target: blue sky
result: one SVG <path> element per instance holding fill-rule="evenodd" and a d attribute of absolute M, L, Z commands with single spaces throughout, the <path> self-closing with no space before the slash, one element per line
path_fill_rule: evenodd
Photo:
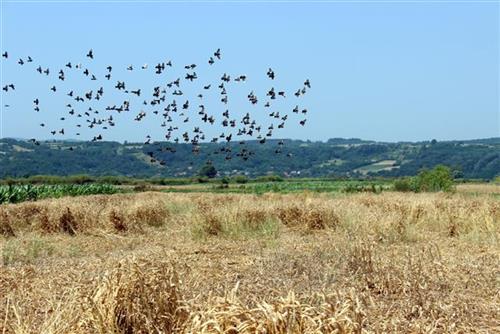
<path fill-rule="evenodd" d="M 117 3 L 103 2 L 65 3 L 4 1 L 2 5 L 2 52 L 8 50 L 10 58 L 2 61 L 2 86 L 15 82 L 16 92 L 2 92 L 2 128 L 4 137 L 52 138 L 48 130 L 67 127 L 67 138 L 76 138 L 72 129 L 77 120 L 61 122 L 58 117 L 67 116 L 65 93 L 70 90 L 83 91 L 105 84 L 107 102 L 117 104 L 124 99 L 111 88 L 120 78 L 126 81 L 131 89 L 140 88 L 147 91 L 184 73 L 183 65 L 196 63 L 199 83 L 184 87 L 194 107 L 200 84 L 215 83 L 222 73 L 248 75 L 248 81 L 243 84 L 231 84 L 229 109 L 234 116 L 250 112 L 265 125 L 271 121 L 263 107 L 252 107 L 244 97 L 253 89 L 262 102 L 270 85 L 287 92 L 287 99 L 273 106 L 276 111 L 287 112 L 297 104 L 309 110 L 307 127 L 298 126 L 299 117 L 292 115 L 284 130 L 276 133 L 276 137 L 319 140 L 337 137 L 353 137 L 387 141 L 446 140 L 500 136 L 499 103 L 499 2 L 477 2 L 391 3 L 387 2 L 279 3 Z M 165 132 L 158 125 L 158 120 L 149 115 L 141 124 L 131 120 L 142 108 L 138 100 L 130 114 L 116 116 L 118 126 L 104 134 L 108 140 L 142 141 L 148 133 L 160 140 Z M 114 67 L 114 80 L 92 82 L 77 74 L 67 74 L 68 80 L 61 84 L 56 73 L 68 62 L 81 63 L 102 78 L 109 63 Z M 170 58 L 176 68 L 163 77 L 156 76 L 152 70 L 127 72 L 125 68 L 131 63 L 137 68 L 146 62 L 150 66 Z M 298 100 L 292 95 L 308 77 L 313 88 Z M 226 108 L 216 102 L 216 94 L 205 102 L 212 113 L 221 114 Z M 220 47 L 224 58 L 211 68 L 207 65 L 207 58 Z M 53 75 L 47 79 L 34 70 L 39 65 L 50 68 Z M 277 73 L 276 82 L 270 82 L 265 74 L 269 66 Z M 41 113 L 35 113 L 31 103 L 36 96 L 41 100 Z M 34 63 L 19 66 L 16 59 L 34 57 Z M 91 47 L 96 59 L 90 62 L 84 56 Z M 88 139 L 98 132 L 83 129 L 81 134 Z M 219 126 L 206 133 L 217 135 L 223 129 Z M 53 83 L 60 88 L 55 95 L 49 89 Z M 44 129 L 38 125 L 43 122 L 48 125 Z M 182 97 L 176 100 L 181 104 L 186 99 Z M 193 117 L 198 109 L 193 107 Z"/>

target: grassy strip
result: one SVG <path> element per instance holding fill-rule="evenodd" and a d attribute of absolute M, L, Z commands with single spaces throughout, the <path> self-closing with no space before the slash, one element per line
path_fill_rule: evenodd
<path fill-rule="evenodd" d="M 0 186 L 0 204 L 7 203 L 17 203 L 25 201 L 34 201 L 46 198 L 57 198 L 65 196 L 75 196 L 99 194 L 113 194 L 119 192 L 119 189 L 111 185 L 101 184 L 75 185 L 77 184 L 67 185 L 18 185 Z"/>
<path fill-rule="evenodd" d="M 209 186 L 191 187 L 172 187 L 161 190 L 165 192 L 190 193 L 196 192 L 219 193 L 237 193 L 250 194 L 279 193 L 295 193 L 307 191 L 322 193 L 327 192 L 340 192 L 349 193 L 366 192 L 379 193 L 383 191 L 392 189 L 392 185 L 387 182 L 350 181 L 308 181 L 306 182 L 272 182 L 252 183 L 236 185 L 223 183 Z"/>

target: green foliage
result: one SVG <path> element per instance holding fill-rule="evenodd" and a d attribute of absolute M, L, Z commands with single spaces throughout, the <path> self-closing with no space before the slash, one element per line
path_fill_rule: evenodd
<path fill-rule="evenodd" d="M 413 178 L 413 190 L 417 192 L 432 192 L 443 191 L 448 192 L 454 190 L 454 183 L 452 171 L 449 167 L 442 165 L 437 165 L 434 169 L 430 170 L 424 170 L 420 172 L 417 176 Z"/>
<path fill-rule="evenodd" d="M 402 178 L 394 181 L 394 189 L 395 191 L 404 192 L 408 192 L 413 191 L 413 189 L 412 180 L 409 178 Z"/>
<path fill-rule="evenodd" d="M 70 185 L 31 185 L 16 185 L 0 186 L 0 204 L 5 203 L 16 203 L 26 201 L 34 201 L 45 198 L 61 197 L 66 196 L 74 196 L 98 194 L 112 194 L 118 192 L 117 188 L 111 185 L 100 184 Z"/>
<path fill-rule="evenodd" d="M 183 185 L 192 184 L 193 182 L 197 182 L 197 179 L 189 178 L 161 178 L 157 177 L 147 178 L 138 178 L 122 176 L 92 176 L 88 175 L 72 176 L 33 175 L 35 176 L 16 178 L 10 178 L 0 179 L 0 185 L 29 185 L 27 184 L 36 185 L 49 185 L 72 184 L 88 184 L 92 183 L 97 184 L 124 185 L 139 185 L 143 184 L 162 185 Z"/>
<path fill-rule="evenodd" d="M 249 180 L 247 176 L 243 175 L 236 175 L 238 176 L 234 176 L 232 179 L 233 182 L 239 184 L 244 184 L 248 183 Z"/>
<path fill-rule="evenodd" d="M 252 181 L 246 184 L 225 184 L 219 183 L 209 187 L 208 186 L 195 188 L 169 188 L 162 190 L 165 192 L 202 192 L 233 193 L 262 194 L 271 192 L 282 193 L 292 193 L 308 191 L 308 192 L 337 193 L 344 191 L 358 192 L 359 191 L 378 193 L 382 191 L 391 189 L 391 182 L 382 180 L 374 181 L 344 180 L 329 180 L 307 179 L 288 179 L 281 182 L 260 182 Z"/>
<path fill-rule="evenodd" d="M 448 167 L 441 165 L 437 165 L 433 170 L 422 170 L 416 177 L 399 179 L 394 182 L 394 190 L 404 192 L 412 191 L 415 192 L 433 192 L 442 191 L 449 192 L 454 190 L 454 184 L 453 171 Z"/>
<path fill-rule="evenodd" d="M 342 192 L 349 193 L 367 192 L 376 193 L 380 193 L 383 191 L 383 187 L 372 183 L 368 184 L 354 184 L 350 183 L 341 189 Z"/>
<path fill-rule="evenodd" d="M 193 157 L 191 145 L 164 142 L 147 145 L 130 143 L 102 142 L 97 143 L 81 142 L 47 141 L 36 146 L 27 141 L 11 139 L 0 139 L 0 179 L 3 184 L 16 183 L 22 178 L 31 184 L 83 184 L 90 183 L 129 184 L 133 185 L 145 180 L 149 183 L 169 185 L 189 183 L 205 165 L 205 161 L 211 160 L 221 176 L 247 175 L 252 178 L 272 173 L 290 178 L 307 178 L 333 175 L 338 178 L 402 177 L 417 175 L 421 169 L 431 169 L 440 164 L 452 167 L 455 171 L 454 178 L 473 179 L 492 179 L 497 176 L 500 163 L 500 138 L 464 141 L 429 141 L 413 143 L 380 143 L 355 139 L 336 139 L 323 142 L 284 140 L 284 154 L 275 154 L 279 140 L 271 139 L 262 144 L 257 141 L 246 141 L 245 148 L 254 153 L 246 162 L 236 157 L 227 161 L 224 154 L 211 154 L 226 145 L 235 153 L 241 149 L 240 143 L 201 143 L 198 156 Z M 143 157 L 150 151 L 158 152 L 156 157 L 167 162 L 164 166 L 147 162 Z M 166 147 L 175 148 L 176 154 L 164 150 L 157 150 Z M 388 164 L 376 164 L 386 160 L 395 161 L 387 168 Z"/>
<path fill-rule="evenodd" d="M 198 176 L 210 178 L 215 178 L 217 174 L 217 170 L 215 168 L 212 163 L 206 163 L 198 172 Z"/>
<path fill-rule="evenodd" d="M 210 182 L 209 178 L 205 176 L 201 176 L 194 178 L 194 181 L 198 183 L 206 183 Z"/>

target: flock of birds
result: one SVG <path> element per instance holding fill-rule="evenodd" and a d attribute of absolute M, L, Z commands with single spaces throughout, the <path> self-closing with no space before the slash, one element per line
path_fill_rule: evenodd
<path fill-rule="evenodd" d="M 209 154 L 223 154 L 228 161 L 235 156 L 247 161 L 255 153 L 247 147 L 247 139 L 254 139 L 263 144 L 273 136 L 275 130 L 284 128 L 291 115 L 298 114 L 298 124 L 305 126 L 307 119 L 308 109 L 299 107 L 298 100 L 292 104 L 287 112 L 272 111 L 274 102 L 279 99 L 286 99 L 288 94 L 271 86 L 263 96 L 259 96 L 252 90 L 245 96 L 249 104 L 255 106 L 261 103 L 271 121 L 265 125 L 258 123 L 256 118 L 248 112 L 241 117 L 236 117 L 227 107 L 229 99 L 228 89 L 230 85 L 243 83 L 248 80 L 247 75 L 231 76 L 224 72 L 218 82 L 203 85 L 195 99 L 185 99 L 183 88 L 199 79 L 196 71 L 198 64 L 188 64 L 184 66 L 185 76 L 166 82 L 164 86 L 155 86 L 149 96 L 142 88 L 130 89 L 128 82 L 117 80 L 114 85 L 113 77 L 114 73 L 112 65 L 104 69 L 105 75 L 100 77 L 85 66 L 68 62 L 56 71 L 41 66 L 31 65 L 39 75 L 50 77 L 57 75 L 56 83 L 52 82 L 48 89 L 54 94 L 61 94 L 59 84 L 65 81 L 69 75 L 76 73 L 96 83 L 94 89 L 78 93 L 76 89 L 62 92 L 68 100 L 65 104 L 66 111 L 58 120 L 64 122 L 72 118 L 76 119 L 76 129 L 70 133 L 81 137 L 82 127 L 87 127 L 98 132 L 88 139 L 95 142 L 104 140 L 106 131 L 116 126 L 116 113 L 132 113 L 136 122 L 140 122 L 149 115 L 154 115 L 155 121 L 163 130 L 165 140 L 163 145 L 147 151 L 151 162 L 166 165 L 166 160 L 158 157 L 165 152 L 176 153 L 175 143 L 190 143 L 194 154 L 200 153 L 200 143 L 208 141 L 214 143 L 223 142 L 227 145 L 216 145 L 217 149 Z M 104 85 L 124 95 L 124 99 L 117 104 L 106 104 L 105 108 L 100 110 L 92 103 L 104 99 L 105 95 Z M 209 112 L 204 103 L 204 95 L 211 90 L 218 90 L 218 99 L 221 105 L 218 114 Z M 194 119 L 201 125 L 219 126 L 220 135 L 208 138 L 202 126 L 190 126 Z M 151 67 L 156 75 L 161 75 L 174 65 L 168 60 Z M 308 78 L 292 94 L 298 99 L 312 87 Z M 46 129 L 53 137 L 68 135 L 68 127 Z M 217 49 L 208 59 L 208 66 L 212 66 L 222 59 L 221 49 Z M 38 113 L 43 113 L 43 105 L 41 97 L 33 97 L 33 110 Z M 18 59 L 17 65 L 25 67 L 34 62 L 32 57 Z M 7 94 L 17 89 L 14 83 L 7 83 L 2 88 L 2 92 Z M 277 76 L 270 67 L 266 73 L 266 78 L 272 83 Z M 149 67 L 145 64 L 139 68 L 129 65 L 127 71 L 147 71 Z M 131 97 L 142 100 L 141 108 L 131 107 Z M 284 141 L 280 140 L 275 150 L 275 154 L 282 154 Z M 94 59 L 94 53 L 92 49 L 85 55 L 90 65 Z M 147 135 L 143 144 L 148 145 L 154 143 L 151 135 Z M 9 52 L 2 52 L 4 62 L 11 58 Z M 238 140 L 237 151 L 233 152 L 234 146 L 228 144 Z M 41 145 L 36 138 L 29 140 L 35 145 Z M 44 121 L 38 125 L 43 128 L 49 128 Z M 196 103 L 198 111 L 192 110 Z M 176 102 L 177 98 L 186 102 Z M 103 81 L 107 84 L 96 84 Z M 7 103 L 4 107 L 11 107 Z"/>

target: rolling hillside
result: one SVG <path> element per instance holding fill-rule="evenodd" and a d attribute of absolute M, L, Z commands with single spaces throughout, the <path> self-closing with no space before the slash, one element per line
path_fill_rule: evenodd
<path fill-rule="evenodd" d="M 421 168 L 430 168 L 438 164 L 444 164 L 454 168 L 457 177 L 490 179 L 500 174 L 500 138 L 483 139 L 466 141 L 428 142 L 407 142 L 389 143 L 350 139 L 335 138 L 324 142 L 318 142 L 294 140 L 284 140 L 283 154 L 274 154 L 279 140 L 271 140 L 262 145 L 255 141 L 246 142 L 247 148 L 256 153 L 245 162 L 236 156 L 240 143 L 231 143 L 233 157 L 230 161 L 225 159 L 225 154 L 210 154 L 223 147 L 223 144 L 202 143 L 199 155 L 192 155 L 190 144 L 158 143 L 154 144 L 106 142 L 96 143 L 69 141 L 46 141 L 37 146 L 27 140 L 13 139 L 0 139 L 0 178 L 37 175 L 63 175 L 86 174 L 98 176 L 105 175 L 118 175 L 138 177 L 158 176 L 162 177 L 193 176 L 207 160 L 211 160 L 221 175 L 245 174 L 249 176 L 258 176 L 270 173 L 293 177 L 344 176 L 362 177 L 377 176 L 385 176 L 392 177 L 416 174 Z M 150 160 L 147 152 L 154 152 L 167 163 L 163 166 Z M 175 147 L 177 153 L 165 152 L 158 152 L 159 147 Z"/>

